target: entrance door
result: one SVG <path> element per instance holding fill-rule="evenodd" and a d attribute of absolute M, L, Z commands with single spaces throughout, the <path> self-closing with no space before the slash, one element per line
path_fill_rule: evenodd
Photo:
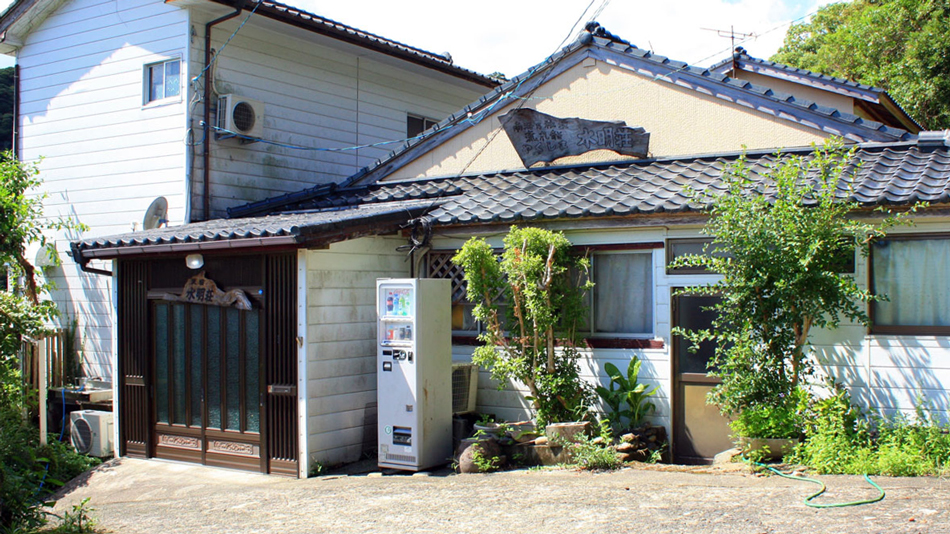
<path fill-rule="evenodd" d="M 196 462 L 211 465 L 266 471 L 261 436 L 261 332 L 259 311 L 190 303 L 154 302 L 153 307 L 154 403 L 152 453 L 155 457 Z"/>
<path fill-rule="evenodd" d="M 707 364 L 714 354 L 715 345 L 712 341 L 701 344 L 697 352 L 689 352 L 690 343 L 679 336 L 674 336 L 672 342 L 673 366 L 673 455 L 676 462 L 690 464 L 710 463 L 716 454 L 734 446 L 729 436 L 728 420 L 719 413 L 718 407 L 706 403 L 707 394 L 721 381 L 707 374 Z M 674 296 L 673 301 L 673 325 L 689 330 L 699 330 L 711 327 L 716 313 L 702 309 L 719 303 L 719 297 L 701 296 Z"/>

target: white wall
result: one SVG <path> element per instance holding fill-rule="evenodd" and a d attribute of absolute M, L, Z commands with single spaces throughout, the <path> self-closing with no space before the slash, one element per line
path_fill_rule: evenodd
<path fill-rule="evenodd" d="M 815 330 L 810 338 L 821 376 L 830 375 L 849 389 L 855 401 L 864 408 L 889 414 L 900 412 L 913 415 L 920 396 L 937 419 L 950 421 L 950 336 L 913 336 L 869 335 L 865 326 L 845 322 L 835 331 Z M 603 372 L 604 363 L 611 362 L 624 371 L 633 354 L 643 361 L 639 381 L 661 388 L 658 395 L 651 399 L 658 408 L 650 422 L 670 427 L 672 375 L 670 338 L 671 320 L 670 296 L 674 288 L 715 282 L 716 277 L 709 275 L 667 275 L 665 269 L 666 259 L 664 249 L 654 249 L 655 307 L 655 339 L 662 340 L 664 349 L 596 349 L 584 352 L 580 363 L 582 376 L 593 383 L 608 385 L 609 380 Z M 478 410 L 508 420 L 522 420 L 530 417 L 530 410 L 522 395 L 527 390 L 507 383 L 501 391 L 483 369 L 480 373 L 477 402 Z M 575 245 L 618 243 L 654 242 L 676 237 L 700 237 L 699 228 L 674 228 L 668 229 L 647 228 L 643 229 L 565 232 Z M 897 228 L 893 233 L 914 232 L 948 232 L 950 223 L 919 218 L 915 228 Z M 862 288 L 868 286 L 868 259 L 858 255 L 855 274 Z M 472 347 L 455 345 L 452 358 L 457 361 L 471 361 Z M 445 250 L 459 248 L 464 239 L 436 239 L 434 249 Z M 494 246 L 501 246 L 502 234 L 486 238 Z"/>
<path fill-rule="evenodd" d="M 328 465 L 356 461 L 364 450 L 375 450 L 377 437 L 376 338 L 375 284 L 377 278 L 409 276 L 409 266 L 404 252 L 396 252 L 395 248 L 406 243 L 404 238 L 371 237 L 333 244 L 326 250 L 310 250 L 307 255 L 307 404 L 308 460 Z"/>
<path fill-rule="evenodd" d="M 143 106 L 143 65 L 175 57 L 187 58 L 188 11 L 151 0 L 74 0 L 67 2 L 29 35 L 17 57 L 21 75 L 20 120 L 22 159 L 39 163 L 43 185 L 45 214 L 50 218 L 71 217 L 91 227 L 82 238 L 130 231 L 130 221 L 140 221 L 154 197 L 165 196 L 169 202 L 171 223 L 181 223 L 185 215 L 184 175 L 185 159 L 183 136 L 185 109 L 182 99 L 152 106 Z M 59 288 L 52 294 L 64 315 L 60 320 L 78 319 L 86 375 L 111 377 L 111 279 L 82 273 L 64 253 L 70 240 L 81 236 L 73 234 L 56 236 L 63 266 L 47 273 Z"/>
<path fill-rule="evenodd" d="M 215 85 L 219 94 L 233 93 L 265 103 L 264 140 L 316 149 L 350 147 L 406 138 L 406 113 L 441 119 L 473 101 L 489 89 L 420 67 L 391 59 L 300 30 L 276 26 L 253 16 L 216 60 Z M 236 140 L 212 141 L 211 154 L 212 214 L 219 217 L 226 208 L 323 183 L 341 181 L 397 148 L 399 144 L 337 152 L 293 149 L 262 143 L 242 144 Z M 193 22 L 197 36 L 192 47 L 192 70 L 199 72 L 204 51 L 204 22 L 199 14 Z M 246 14 L 213 28 L 213 48 L 219 49 Z M 200 171 L 196 171 L 195 192 L 199 194 L 203 185 Z M 197 130 L 202 106 L 198 105 L 193 125 Z M 198 155 L 196 169 L 200 169 L 203 160 Z"/>

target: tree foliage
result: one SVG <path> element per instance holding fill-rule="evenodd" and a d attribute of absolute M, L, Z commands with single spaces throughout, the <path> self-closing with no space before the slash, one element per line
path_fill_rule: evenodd
<path fill-rule="evenodd" d="M 788 30 L 783 47 L 771 59 L 778 62 L 883 88 L 916 119 L 928 128 L 937 129 L 950 127 L 950 5 L 942 0 L 857 0 L 824 6 L 808 21 L 794 25 Z"/>
<path fill-rule="evenodd" d="M 699 201 L 711 203 L 710 219 L 704 230 L 711 238 L 716 254 L 691 255 L 678 259 L 672 266 L 704 267 L 723 276 L 719 283 L 686 289 L 689 294 L 721 295 L 712 329 L 699 331 L 679 331 L 695 344 L 712 339 L 718 344 L 709 372 L 722 379 L 709 398 L 729 415 L 757 405 L 775 405 L 788 400 L 811 371 L 807 348 L 808 335 L 813 328 L 836 328 L 843 319 L 868 324 L 865 303 L 883 298 L 861 288 L 850 274 L 841 274 L 847 258 L 858 252 L 867 256 L 870 239 L 885 236 L 887 229 L 905 218 L 883 214 L 880 223 L 849 216 L 858 206 L 842 197 L 849 191 L 852 152 L 845 151 L 839 141 L 832 141 L 809 157 L 781 156 L 765 175 L 766 182 L 751 180 L 743 157 L 723 175 L 724 191 L 714 196 L 698 196 Z"/>
<path fill-rule="evenodd" d="M 473 314 L 485 327 L 478 339 L 484 343 L 474 351 L 473 361 L 490 370 L 494 379 L 501 381 L 513 379 L 527 386 L 530 392 L 529 400 L 538 417 L 539 424 L 575 420 L 584 416 L 593 399 L 591 387 L 579 378 L 577 359 L 578 327 L 583 325 L 586 317 L 583 295 L 592 285 L 587 276 L 588 259 L 573 255 L 569 240 L 562 234 L 541 229 L 512 227 L 504 241 L 504 252 L 499 260 L 490 246 L 481 238 L 470 238 L 452 260 L 464 268 L 468 300 L 476 304 Z"/>

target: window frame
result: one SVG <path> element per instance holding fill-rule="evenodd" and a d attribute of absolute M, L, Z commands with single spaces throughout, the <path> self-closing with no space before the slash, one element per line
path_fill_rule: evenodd
<path fill-rule="evenodd" d="M 871 302 L 868 307 L 869 326 L 867 331 L 871 335 L 919 335 L 950 336 L 950 326 L 928 325 L 877 325 L 876 320 L 877 311 L 876 309 L 877 303 Z M 879 294 L 875 286 L 874 269 L 874 254 L 875 244 L 881 241 L 914 241 L 937 240 L 950 241 L 950 232 L 935 232 L 933 233 L 907 234 L 893 234 L 881 239 L 878 239 L 871 243 L 870 252 L 868 256 L 867 266 L 868 276 L 867 283 L 871 294 Z"/>
<path fill-rule="evenodd" d="M 166 104 L 181 102 L 184 89 L 184 82 L 183 61 L 181 56 L 173 56 L 162 60 L 150 62 L 143 65 L 143 92 L 142 97 L 143 103 L 143 107 L 149 107 Z M 164 92 L 165 86 L 163 82 L 163 97 L 150 100 L 151 94 L 152 68 L 162 65 L 163 80 L 167 73 L 166 66 L 171 63 L 178 63 L 179 67 L 179 75 L 178 93 L 171 96 L 165 96 Z"/>
<path fill-rule="evenodd" d="M 406 130 L 407 138 L 415 138 L 440 122 L 440 121 L 419 114 L 411 113 L 407 113 L 406 120 Z M 418 133 L 412 134 L 409 128 L 410 124 L 410 119 L 422 120 L 423 129 Z"/>
<path fill-rule="evenodd" d="M 654 254 L 656 249 L 663 246 L 657 247 L 655 243 L 635 243 L 627 245 L 581 247 L 586 249 L 591 260 L 590 273 L 589 279 L 593 280 L 596 268 L 596 256 L 611 255 L 626 255 L 641 254 L 648 257 L 651 276 L 650 298 L 651 318 L 650 323 L 651 331 L 647 332 L 628 333 L 618 332 L 597 332 L 594 315 L 596 304 L 593 288 L 588 295 L 588 329 L 584 331 L 584 337 L 590 340 L 599 339 L 633 340 L 654 339 L 657 329 L 657 280 L 654 263 L 655 259 Z"/>

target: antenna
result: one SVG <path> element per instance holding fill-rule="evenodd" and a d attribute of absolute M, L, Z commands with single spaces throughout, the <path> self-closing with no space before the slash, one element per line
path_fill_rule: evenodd
<path fill-rule="evenodd" d="M 168 223 L 167 217 L 168 203 L 166 197 L 158 197 L 152 201 L 148 208 L 143 219 L 142 226 L 145 230 L 155 229 L 163 226 Z"/>
<path fill-rule="evenodd" d="M 726 38 L 730 38 L 731 42 L 731 50 L 735 52 L 735 42 L 737 36 L 741 40 L 758 37 L 755 33 L 747 33 L 737 32 L 734 30 L 734 26 L 730 26 L 730 30 L 726 30 L 707 28 L 699 28 L 702 30 L 716 32 L 719 37 Z"/>

